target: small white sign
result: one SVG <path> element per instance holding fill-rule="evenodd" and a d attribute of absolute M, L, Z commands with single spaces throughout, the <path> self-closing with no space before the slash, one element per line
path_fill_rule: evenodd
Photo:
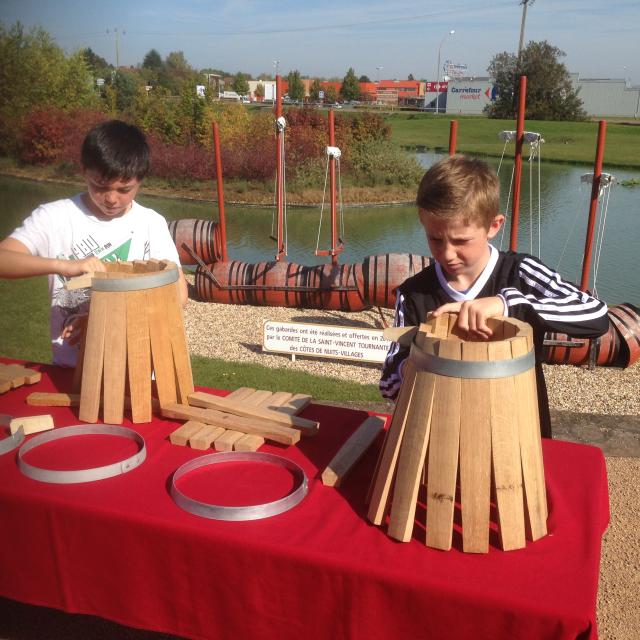
<path fill-rule="evenodd" d="M 383 337 L 383 331 L 378 329 L 364 329 L 357 327 L 330 325 L 320 325 L 305 323 L 265 321 L 263 329 L 263 351 L 274 352 L 325 358 L 354 360 L 362 362 L 381 363 L 385 361 L 391 342 Z"/>

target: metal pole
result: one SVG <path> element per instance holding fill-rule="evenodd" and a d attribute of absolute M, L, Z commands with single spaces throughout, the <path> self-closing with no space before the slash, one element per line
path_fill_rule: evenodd
<path fill-rule="evenodd" d="M 222 261 L 228 261 L 227 247 L 226 226 L 222 169 L 219 132 L 218 124 L 213 122 L 213 130 L 216 170 L 217 190 L 218 199 L 219 217 L 222 257 Z"/>
<path fill-rule="evenodd" d="M 337 227 L 336 204 L 336 158 L 330 154 L 329 160 L 330 180 L 331 202 L 331 258 L 333 266 L 338 264 L 337 253 Z M 331 108 L 328 115 L 329 121 L 329 145 L 335 148 L 335 131 L 334 112 Z"/>
<path fill-rule="evenodd" d="M 594 231 L 595 227 L 600 188 L 604 150 L 606 135 L 606 121 L 602 119 L 599 123 L 596 154 L 594 165 L 594 169 L 587 233 L 584 252 L 581 281 L 580 287 L 582 291 L 586 291 L 588 287 Z"/>
<path fill-rule="evenodd" d="M 282 150 L 282 140 L 285 132 L 276 124 L 276 195 L 277 217 L 277 244 L 275 260 L 279 261 L 284 254 L 283 227 L 283 201 L 284 191 L 283 184 L 284 180 Z M 282 115 L 281 77 L 276 75 L 276 103 L 275 110 L 276 122 Z"/>
<path fill-rule="evenodd" d="M 449 146 L 449 156 L 456 154 L 457 135 L 458 121 L 452 120 L 450 123 Z"/>
<path fill-rule="evenodd" d="M 512 206 L 512 216 L 510 234 L 510 251 L 516 251 L 517 245 L 519 214 L 522 161 L 522 150 L 524 138 L 524 128 L 526 97 L 526 76 L 520 76 L 519 96 L 514 164 L 514 186 Z"/>

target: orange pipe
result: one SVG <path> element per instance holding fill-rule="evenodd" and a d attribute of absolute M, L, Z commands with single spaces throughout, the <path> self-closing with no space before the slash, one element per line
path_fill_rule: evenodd
<path fill-rule="evenodd" d="M 602 170 L 603 159 L 606 135 L 606 121 L 602 119 L 599 123 L 597 145 L 594 167 L 589 215 L 587 233 L 585 244 L 581 281 L 580 287 L 582 291 L 586 291 L 589 283 L 589 275 L 591 262 L 593 241 L 596 220 Z"/>
<path fill-rule="evenodd" d="M 277 245 L 275 259 L 280 260 L 285 254 L 283 231 L 284 224 L 283 217 L 284 185 L 284 178 L 282 150 L 282 139 L 285 132 L 276 124 L 276 195 L 277 217 Z M 276 101 L 275 110 L 276 122 L 282 115 L 282 105 L 281 78 L 278 74 L 276 77 Z"/>
<path fill-rule="evenodd" d="M 519 99 L 517 119 L 517 127 L 515 151 L 514 166 L 514 186 L 512 208 L 512 217 L 510 233 L 510 251 L 517 251 L 517 246 L 519 215 L 522 165 L 522 150 L 524 138 L 524 128 L 526 97 L 526 76 L 521 76 L 519 87 Z"/>
<path fill-rule="evenodd" d="M 332 264 L 336 265 L 338 262 L 336 248 L 337 250 L 337 230 L 336 207 L 336 159 L 332 154 L 329 158 L 330 184 L 331 198 L 331 256 Z M 335 122 L 333 109 L 330 109 L 328 114 L 329 122 L 329 146 L 335 147 Z"/>
<path fill-rule="evenodd" d="M 218 124 L 213 122 L 213 131 L 216 171 L 217 189 L 219 213 L 219 217 L 221 240 L 222 261 L 228 261 L 227 249 L 226 228 L 224 200 L 223 179 L 221 157 L 219 131 Z"/>

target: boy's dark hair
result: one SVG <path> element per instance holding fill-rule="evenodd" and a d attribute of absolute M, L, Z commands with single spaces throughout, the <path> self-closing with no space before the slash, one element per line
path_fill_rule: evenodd
<path fill-rule="evenodd" d="M 86 136 L 83 142 L 81 153 L 82 168 L 98 172 L 103 179 L 110 180 L 121 178 L 128 181 L 134 178 L 141 180 L 146 176 L 149 170 L 149 148 L 144 135 L 138 127 L 119 120 L 109 120 L 101 123 L 93 127 Z"/>
<path fill-rule="evenodd" d="M 438 218 L 451 220 L 461 218 L 467 223 L 474 222 L 488 229 L 495 216 L 499 214 L 499 181 L 497 175 L 485 162 L 462 155 L 454 155 L 445 158 L 433 165 L 424 175 L 419 185 L 416 202 L 419 208 Z"/>

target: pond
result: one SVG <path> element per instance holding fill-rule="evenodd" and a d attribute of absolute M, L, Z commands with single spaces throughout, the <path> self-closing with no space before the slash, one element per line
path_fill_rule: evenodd
<path fill-rule="evenodd" d="M 586 232 L 591 186 L 580 181 L 581 174 L 592 171 L 592 167 L 540 162 L 540 207 L 538 207 L 538 163 L 524 160 L 518 250 L 538 254 L 547 265 L 558 270 L 566 278 L 579 283 Z M 640 241 L 640 187 L 630 188 L 614 185 L 611 190 L 597 275 L 597 294 L 611 305 L 626 302 L 640 305 L 640 262 L 637 248 Z M 429 255 L 423 230 L 419 224 L 414 206 L 352 207 L 344 209 L 344 230 L 345 250 L 339 257 L 340 262 L 359 262 L 368 255 L 391 252 Z M 276 244 L 269 237 L 272 232 L 273 209 L 235 206 L 227 206 L 228 257 L 247 262 L 259 262 L 273 259 Z M 0 237 L 4 237 L 40 203 L 72 195 L 78 189 L 65 185 L 42 183 L 0 176 Z M 318 237 L 320 208 L 288 208 L 288 261 L 303 264 L 317 264 L 327 261 L 314 255 Z M 218 217 L 216 204 L 167 199 L 141 195 L 139 202 L 155 209 L 169 219 Z M 500 174 L 503 196 L 502 209 L 507 211 L 507 198 L 513 163 L 512 158 L 501 163 Z M 320 242 L 321 250 L 329 247 L 329 211 L 325 204 Z M 640 178 L 640 171 L 613 170 L 617 180 Z M 417 156 L 426 168 L 439 156 L 429 153 Z M 502 241 L 502 249 L 508 249 L 510 226 L 508 222 Z M 500 235 L 493 242 L 500 248 Z M 489 161 L 498 167 L 498 159 Z M 538 210 L 541 230 L 538 234 Z"/>

